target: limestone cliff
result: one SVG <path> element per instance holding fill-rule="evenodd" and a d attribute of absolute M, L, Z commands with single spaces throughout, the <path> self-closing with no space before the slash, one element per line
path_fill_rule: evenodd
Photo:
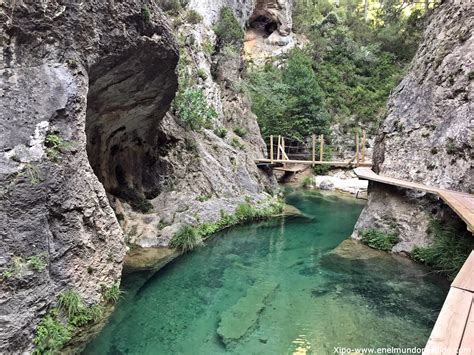
<path fill-rule="evenodd" d="M 472 161 L 473 157 L 474 67 L 474 9 L 472 5 L 447 2 L 436 9 L 425 32 L 424 37 L 408 73 L 391 95 L 388 105 L 388 114 L 379 131 L 374 152 L 374 170 L 384 175 L 421 183 L 431 186 L 472 193 L 474 185 Z M 398 233 L 402 241 L 394 247 L 394 251 L 410 251 L 414 245 L 427 245 L 430 241 L 426 231 L 431 217 L 448 219 L 461 223 L 456 215 L 434 197 L 427 194 L 370 183 L 369 200 L 356 225 L 353 237 L 357 237 L 362 230 L 373 228 Z"/>
<path fill-rule="evenodd" d="M 150 2 L 151 17 L 145 19 L 141 1 L 111 1 L 89 2 L 65 1 L 7 1 L 0 4 L 0 269 L 2 274 L 0 286 L 0 353 L 18 353 L 31 349 L 34 328 L 62 290 L 74 289 L 90 304 L 100 301 L 100 287 L 108 287 L 120 280 L 125 246 L 122 232 L 106 195 L 106 189 L 116 186 L 122 177 L 146 191 L 151 185 L 151 172 L 158 167 L 147 163 L 149 171 L 137 174 L 130 173 L 130 169 L 141 172 L 139 168 L 149 156 L 157 126 L 173 99 L 177 84 L 175 69 L 178 58 L 176 43 L 158 8 Z M 123 174 L 119 177 L 114 155 L 123 163 Z M 93 144 L 88 157 L 86 132 Z M 99 173 L 102 186 L 90 165 Z M 128 155 L 122 151 L 123 146 L 128 148 Z"/>
<path fill-rule="evenodd" d="M 273 180 L 255 167 L 254 158 L 264 155 L 265 146 L 249 104 L 239 89 L 242 66 L 240 55 L 220 55 L 214 50 L 216 38 L 210 23 L 180 24 L 174 34 L 156 2 L 139 0 L 87 2 L 67 1 L 12 1 L 0 2 L 0 209 L 0 267 L 1 277 L 0 352 L 18 352 L 31 350 L 34 330 L 39 321 L 55 303 L 61 291 L 73 289 L 90 305 L 101 300 L 100 289 L 120 282 L 123 258 L 129 244 L 164 247 L 183 224 L 194 224 L 219 218 L 220 211 L 232 212 L 238 204 L 250 198 L 254 202 L 268 199 Z M 181 45 L 181 55 L 188 58 L 187 70 L 198 77 L 198 84 L 218 114 L 211 126 L 197 132 L 186 127 L 170 109 L 178 84 L 177 66 L 179 54 L 177 36 Z M 244 27 L 253 12 L 255 3 L 249 3 L 241 14 L 240 1 L 230 4 Z M 215 127 L 228 129 L 224 139 L 214 133 Z M 39 267 L 34 261 L 40 260 L 46 265 Z"/>

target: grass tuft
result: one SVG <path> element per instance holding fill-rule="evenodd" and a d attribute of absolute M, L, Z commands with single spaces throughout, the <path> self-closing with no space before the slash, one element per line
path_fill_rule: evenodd
<path fill-rule="evenodd" d="M 361 232 L 361 240 L 366 244 L 372 248 L 385 251 L 391 251 L 393 247 L 397 244 L 399 240 L 398 236 L 392 233 L 386 233 L 382 231 L 373 229 L 369 229 Z"/>
<path fill-rule="evenodd" d="M 438 272 L 446 275 L 451 280 L 453 280 L 474 247 L 474 241 L 469 236 L 465 236 L 463 231 L 457 230 L 454 226 L 443 223 L 437 220 L 431 220 L 429 226 L 428 232 L 433 238 L 433 244 L 427 247 L 415 247 L 411 252 L 411 257 L 417 261 L 428 265 Z"/>

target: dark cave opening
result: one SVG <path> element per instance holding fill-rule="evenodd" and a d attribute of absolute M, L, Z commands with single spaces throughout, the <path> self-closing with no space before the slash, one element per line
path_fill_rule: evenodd
<path fill-rule="evenodd" d="M 159 124 L 168 110 L 177 90 L 177 76 L 175 70 L 177 63 L 177 53 L 173 49 L 167 50 L 148 43 L 144 43 L 139 46 L 104 58 L 89 69 L 89 88 L 86 120 L 87 152 L 90 164 L 99 180 L 103 185 L 108 194 L 126 201 L 136 210 L 141 210 L 143 201 L 156 197 L 160 192 L 161 177 L 170 169 L 166 161 L 160 158 L 160 147 L 165 143 L 159 131 Z"/>
<path fill-rule="evenodd" d="M 249 21 L 249 27 L 255 29 L 264 34 L 264 38 L 269 36 L 275 31 L 278 29 L 278 25 L 277 21 L 270 16 L 268 15 L 261 14 L 259 15 L 254 15 Z"/>

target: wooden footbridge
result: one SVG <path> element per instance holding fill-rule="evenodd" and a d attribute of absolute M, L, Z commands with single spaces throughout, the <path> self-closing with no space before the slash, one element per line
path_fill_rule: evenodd
<path fill-rule="evenodd" d="M 446 355 L 465 354 L 474 354 L 474 250 L 468 258 L 453 282 L 444 304 L 424 350 L 424 354 L 442 354 Z M 359 167 L 354 170 L 359 178 L 399 187 L 423 191 L 437 195 L 449 206 L 453 209 L 466 224 L 469 231 L 474 234 L 474 195 L 460 192 L 431 187 L 421 184 L 380 175 L 376 174 L 369 168 Z"/>
<path fill-rule="evenodd" d="M 355 154 L 353 158 L 349 160 L 333 161 L 335 160 L 325 160 L 324 155 L 325 144 L 324 135 L 314 135 L 306 141 L 285 137 L 280 135 L 276 136 L 271 135 L 269 138 L 268 153 L 268 157 L 255 160 L 258 167 L 269 167 L 275 170 L 293 173 L 303 170 L 306 165 L 328 165 L 336 167 L 357 167 L 362 166 L 369 167 L 373 164 L 365 160 L 366 138 L 366 134 L 363 130 L 361 140 L 359 134 L 355 134 Z"/>

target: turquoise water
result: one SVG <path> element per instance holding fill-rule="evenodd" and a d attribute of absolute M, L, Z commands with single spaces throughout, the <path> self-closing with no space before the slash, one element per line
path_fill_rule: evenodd
<path fill-rule="evenodd" d="M 304 216 L 282 218 L 231 229 L 208 241 L 206 246 L 179 258 L 155 274 L 140 273 L 127 276 L 122 283 L 126 294 L 100 335 L 87 346 L 84 354 L 332 354 L 335 347 L 420 347 L 425 344 L 447 291 L 447 284 L 431 275 L 427 270 L 404 258 L 399 258 L 375 251 L 347 239 L 363 206 L 359 201 L 314 193 L 295 191 L 287 195 L 287 202 L 302 210 Z"/>

